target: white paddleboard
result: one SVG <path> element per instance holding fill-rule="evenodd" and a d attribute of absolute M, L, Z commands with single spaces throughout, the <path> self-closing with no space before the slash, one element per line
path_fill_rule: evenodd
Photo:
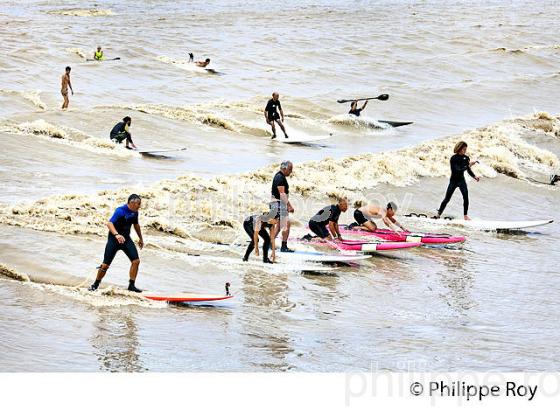
<path fill-rule="evenodd" d="M 517 230 L 531 228 L 546 225 L 552 223 L 552 219 L 526 221 L 509 221 L 483 220 L 475 219 L 468 221 L 459 218 L 450 220 L 442 218 L 436 219 L 412 216 L 404 217 L 408 221 L 441 226 L 455 226 L 477 230 L 485 230 L 489 231 L 498 230 Z"/>
<path fill-rule="evenodd" d="M 297 136 L 286 138 L 280 135 L 277 135 L 277 138 L 272 141 L 276 141 L 287 144 L 310 144 L 326 140 L 330 138 L 330 135 L 314 136 Z"/>
<path fill-rule="evenodd" d="M 149 155 L 152 154 L 156 154 L 172 152 L 183 151 L 187 149 L 188 148 L 182 147 L 184 148 L 168 149 L 156 149 L 152 150 L 148 149 L 138 150 L 137 152 L 143 155 L 145 154 Z"/>
<path fill-rule="evenodd" d="M 356 262 L 371 258 L 371 255 L 345 254 L 326 254 L 318 252 L 298 250 L 294 252 L 277 252 L 277 259 L 284 262 L 285 261 L 306 261 L 311 262 L 332 263 L 336 263 L 338 262 L 343 263 Z"/>

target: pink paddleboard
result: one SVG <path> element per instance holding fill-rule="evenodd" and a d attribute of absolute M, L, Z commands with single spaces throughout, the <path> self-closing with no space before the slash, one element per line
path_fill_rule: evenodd
<path fill-rule="evenodd" d="M 341 233 L 346 234 L 368 237 L 374 237 L 388 241 L 407 242 L 411 243 L 418 242 L 426 244 L 445 244 L 460 243 L 465 241 L 467 237 L 461 236 L 453 236 L 446 234 L 399 232 L 386 229 L 379 229 L 373 232 L 362 229 L 350 229 L 345 225 L 341 225 L 340 228 Z"/>

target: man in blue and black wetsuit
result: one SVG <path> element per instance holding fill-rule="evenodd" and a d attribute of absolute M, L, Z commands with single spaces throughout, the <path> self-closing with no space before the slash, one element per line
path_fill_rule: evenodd
<path fill-rule="evenodd" d="M 140 227 L 138 220 L 138 211 L 141 205 L 141 198 L 135 194 L 131 194 L 128 199 L 127 204 L 121 206 L 116 209 L 113 215 L 107 223 L 109 231 L 103 262 L 98 270 L 96 280 L 89 288 L 90 292 L 97 290 L 111 263 L 119 250 L 123 251 L 131 261 L 128 291 L 141 292 L 135 285 L 135 281 L 137 276 L 140 261 L 136 247 L 130 236 L 130 230 L 133 225 L 138 236 L 140 249 L 142 249 L 144 244 Z"/>

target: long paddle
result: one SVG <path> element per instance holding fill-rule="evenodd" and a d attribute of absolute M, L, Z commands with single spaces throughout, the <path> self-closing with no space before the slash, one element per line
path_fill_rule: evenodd
<path fill-rule="evenodd" d="M 340 99 L 336 101 L 339 103 L 344 103 L 356 101 L 363 101 L 376 99 L 381 101 L 385 101 L 389 99 L 389 95 L 387 94 L 382 94 L 376 97 L 363 98 L 353 99 Z"/>
<path fill-rule="evenodd" d="M 122 59 L 120 57 L 117 57 L 113 58 L 100 60 L 90 59 L 86 59 L 86 61 L 111 61 L 118 60 Z"/>

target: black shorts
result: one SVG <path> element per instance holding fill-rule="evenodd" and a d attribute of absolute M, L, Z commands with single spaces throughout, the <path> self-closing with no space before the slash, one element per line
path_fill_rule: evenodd
<path fill-rule="evenodd" d="M 110 265 L 119 250 L 121 250 L 124 252 L 131 262 L 139 258 L 139 256 L 135 245 L 133 241 L 130 237 L 125 237 L 125 243 L 119 244 L 116 238 L 110 233 L 108 239 L 106 246 L 103 260 L 103 264 Z"/>
<path fill-rule="evenodd" d="M 314 234 L 323 239 L 329 237 L 329 232 L 326 227 L 326 225 L 323 225 L 312 219 L 313 220 L 310 220 L 308 224 L 309 228 Z"/>
<path fill-rule="evenodd" d="M 360 226 L 366 223 L 368 220 L 364 215 L 359 209 L 356 209 L 354 212 L 354 218 L 355 220 Z"/>

